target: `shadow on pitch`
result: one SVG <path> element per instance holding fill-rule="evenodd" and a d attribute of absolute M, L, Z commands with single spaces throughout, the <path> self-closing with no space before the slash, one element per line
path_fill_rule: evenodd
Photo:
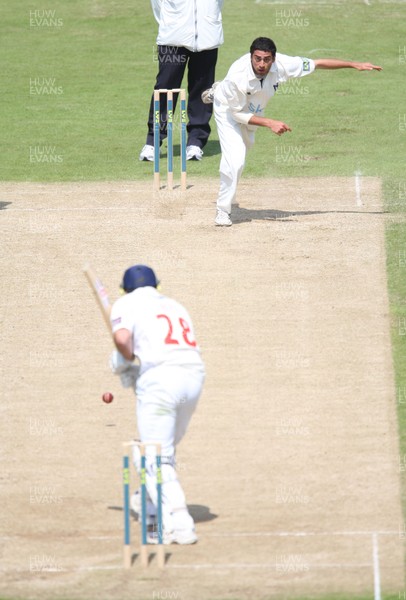
<path fill-rule="evenodd" d="M 387 211 L 375 211 L 349 210 L 303 211 L 299 210 L 295 211 L 285 211 L 273 209 L 248 209 L 240 207 L 238 204 L 234 204 L 232 208 L 232 217 L 233 225 L 236 224 L 257 220 L 286 221 L 297 221 L 297 217 L 324 214 L 351 214 L 382 215 L 387 213 Z"/>
<path fill-rule="evenodd" d="M 199 523 L 212 521 L 218 517 L 218 515 L 211 512 L 209 507 L 202 505 L 188 505 L 188 509 L 195 523 Z M 123 512 L 123 506 L 107 506 L 108 510 Z M 132 518 L 136 521 L 138 521 L 138 514 L 131 509 L 130 513 Z"/>
<path fill-rule="evenodd" d="M 202 505 L 188 505 L 188 509 L 195 523 L 209 522 L 219 517 L 217 514 L 211 513 L 209 507 Z"/>

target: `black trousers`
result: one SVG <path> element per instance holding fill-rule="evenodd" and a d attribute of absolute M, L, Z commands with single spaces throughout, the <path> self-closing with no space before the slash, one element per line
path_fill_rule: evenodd
<path fill-rule="evenodd" d="M 187 92 L 188 96 L 187 111 L 188 120 L 187 127 L 187 145 L 194 145 L 203 148 L 207 142 L 211 129 L 209 123 L 213 109 L 213 104 L 204 104 L 201 99 L 201 93 L 212 86 L 214 80 L 218 49 L 206 50 L 199 52 L 193 52 L 183 47 L 171 46 L 158 46 L 159 69 L 154 89 L 167 89 L 180 88 L 186 67 L 188 67 L 187 80 Z M 160 142 L 166 137 L 166 95 L 161 95 Z M 153 136 L 154 108 L 152 95 L 148 120 L 148 133 L 146 143 L 153 146 Z M 178 94 L 174 94 L 174 110 L 176 106 Z"/>

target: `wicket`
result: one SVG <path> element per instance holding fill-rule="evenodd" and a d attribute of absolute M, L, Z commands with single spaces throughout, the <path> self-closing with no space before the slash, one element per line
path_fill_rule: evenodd
<path fill-rule="evenodd" d="M 141 492 L 141 545 L 140 550 L 141 564 L 143 568 L 148 567 L 149 559 L 148 560 L 147 521 L 147 500 L 146 477 L 146 446 L 155 446 L 156 452 L 157 504 L 157 538 L 158 544 L 157 549 L 158 567 L 163 569 L 165 562 L 165 558 L 163 542 L 162 501 L 162 482 L 161 459 L 161 444 L 152 442 L 141 443 L 134 441 L 123 443 L 123 447 L 132 449 L 134 445 L 139 447 L 141 458 L 141 470 L 140 474 Z M 124 503 L 123 507 L 124 517 L 124 568 L 131 568 L 131 549 L 130 516 L 130 461 L 129 454 L 125 453 L 123 457 L 123 481 Z"/>
<path fill-rule="evenodd" d="M 185 89 L 175 88 L 177 89 L 160 89 L 154 90 L 154 187 L 158 192 L 160 188 L 160 94 L 166 94 L 167 100 L 167 189 L 173 190 L 173 93 L 179 93 L 180 103 L 180 126 L 181 131 L 180 144 L 181 174 L 181 191 L 186 190 L 186 93 Z"/>

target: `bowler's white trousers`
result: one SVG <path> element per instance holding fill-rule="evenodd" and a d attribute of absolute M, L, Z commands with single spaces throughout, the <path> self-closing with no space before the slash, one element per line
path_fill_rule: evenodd
<path fill-rule="evenodd" d="M 214 112 L 222 154 L 220 164 L 220 188 L 217 203 L 218 208 L 230 214 L 232 205 L 235 200 L 238 182 L 242 173 L 245 163 L 246 151 L 255 143 L 255 130 L 250 130 L 247 126 L 236 121 L 235 120 L 230 109 L 214 99 Z"/>
<path fill-rule="evenodd" d="M 205 376 L 203 365 L 192 365 L 188 366 L 160 366 L 149 369 L 139 377 L 136 385 L 137 405 L 137 423 L 141 442 L 160 442 L 162 446 L 162 506 L 164 530 L 169 532 L 178 529 L 192 529 L 194 525 L 192 517 L 188 513 L 185 497 L 175 470 L 175 452 L 176 446 L 184 436 L 202 390 Z M 148 493 L 154 505 L 157 506 L 155 450 L 151 447 L 146 449 L 146 483 Z M 139 471 L 139 456 L 136 447 L 134 451 L 134 465 Z"/>

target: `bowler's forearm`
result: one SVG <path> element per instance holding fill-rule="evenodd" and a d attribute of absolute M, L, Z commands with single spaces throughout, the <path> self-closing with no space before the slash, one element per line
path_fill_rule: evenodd
<path fill-rule="evenodd" d="M 288 131 L 291 131 L 290 127 L 285 123 L 283 122 L 264 117 L 261 117 L 253 114 L 249 121 L 249 125 L 261 126 L 266 127 L 272 130 L 275 134 L 280 135 Z"/>
<path fill-rule="evenodd" d="M 352 68 L 353 68 L 353 61 L 345 61 L 337 59 L 316 59 L 314 62 L 316 68 L 329 69 Z"/>
<path fill-rule="evenodd" d="M 330 69 L 353 68 L 359 70 L 376 70 L 381 71 L 382 67 L 365 62 L 347 61 L 342 60 L 338 59 L 318 59 L 314 60 L 315 68 L 318 69 Z"/>

